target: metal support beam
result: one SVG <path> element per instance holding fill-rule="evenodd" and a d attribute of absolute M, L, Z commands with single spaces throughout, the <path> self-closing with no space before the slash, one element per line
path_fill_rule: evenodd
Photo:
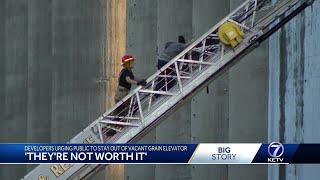
<path fill-rule="evenodd" d="M 103 120 L 99 122 L 107 124 L 119 125 L 130 126 L 139 127 L 139 124 L 128 123 L 124 122 L 117 121 Z"/>

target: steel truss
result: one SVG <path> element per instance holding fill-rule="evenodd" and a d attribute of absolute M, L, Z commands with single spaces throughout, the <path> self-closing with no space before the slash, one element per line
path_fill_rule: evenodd
<path fill-rule="evenodd" d="M 168 115 L 189 98 L 197 93 L 202 88 L 245 55 L 255 48 L 264 40 L 270 36 L 270 31 L 282 27 L 281 21 L 303 7 L 298 13 L 314 1 L 294 0 L 284 0 L 280 1 L 276 4 L 270 4 L 268 0 L 248 0 L 240 6 L 194 42 L 157 72 L 147 79 L 148 84 L 144 87 L 139 86 L 132 91 L 111 109 L 105 113 L 67 143 L 127 143 L 134 142 L 142 137 Z M 82 179 L 94 174 L 101 165 L 95 164 L 86 165 L 80 164 L 76 164 L 70 167 L 57 177 L 54 174 L 50 168 L 54 165 L 42 164 L 37 167 L 22 179 Z M 240 26 L 246 35 L 242 43 L 241 43 L 233 49 L 220 43 L 217 33 L 219 27 L 227 21 L 235 23 Z M 112 136 L 107 136 L 112 129 L 118 132 Z"/>

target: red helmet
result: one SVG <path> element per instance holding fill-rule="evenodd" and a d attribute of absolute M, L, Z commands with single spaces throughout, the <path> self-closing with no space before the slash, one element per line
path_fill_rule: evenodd
<path fill-rule="evenodd" d="M 122 65 L 127 62 L 134 60 L 134 57 L 132 55 L 128 54 L 127 54 L 123 56 L 122 59 Z"/>

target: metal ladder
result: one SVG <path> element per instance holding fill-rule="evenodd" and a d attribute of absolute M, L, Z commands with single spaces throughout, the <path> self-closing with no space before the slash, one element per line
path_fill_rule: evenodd
<path fill-rule="evenodd" d="M 147 79 L 148 84 L 144 87 L 139 86 L 132 91 L 112 108 L 93 122 L 67 143 L 130 143 L 135 142 L 141 138 L 186 101 L 197 93 L 208 84 L 250 52 L 271 35 L 308 6 L 312 4 L 313 0 L 283 0 L 279 1 L 275 4 L 271 4 L 270 0 L 248 0 L 236 9 L 194 42 L 182 52 L 168 63 L 160 70 Z M 34 169 L 22 179 L 26 180 L 78 179 L 87 179 L 106 165 L 97 164 L 75 164 L 71 165 L 57 164 L 41 164 Z M 238 45 L 234 49 L 221 43 L 217 34 L 219 27 L 224 23 L 229 21 L 235 23 L 242 28 L 246 35 L 243 41 Z M 116 134 L 109 136 L 111 131 L 116 131 Z"/>

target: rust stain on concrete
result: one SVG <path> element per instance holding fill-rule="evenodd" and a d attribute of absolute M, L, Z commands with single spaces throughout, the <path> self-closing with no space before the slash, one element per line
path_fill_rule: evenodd
<path fill-rule="evenodd" d="M 114 99 L 115 91 L 117 86 L 118 76 L 121 69 L 121 57 L 125 54 L 126 50 L 126 0 L 105 0 L 106 5 L 104 14 L 106 23 L 105 24 L 105 50 L 104 69 L 106 78 L 105 97 L 105 104 L 106 110 L 110 108 L 115 104 Z M 111 180 L 124 180 L 124 165 L 110 165 L 106 167 L 106 179 Z"/>
<path fill-rule="evenodd" d="M 126 38 L 126 0 L 106 0 L 105 17 L 106 22 L 105 25 L 105 54 L 104 67 L 106 83 L 106 110 L 114 105 L 114 97 L 115 91 L 117 84 L 118 79 L 118 75 L 121 69 L 121 57 L 125 54 Z"/>

